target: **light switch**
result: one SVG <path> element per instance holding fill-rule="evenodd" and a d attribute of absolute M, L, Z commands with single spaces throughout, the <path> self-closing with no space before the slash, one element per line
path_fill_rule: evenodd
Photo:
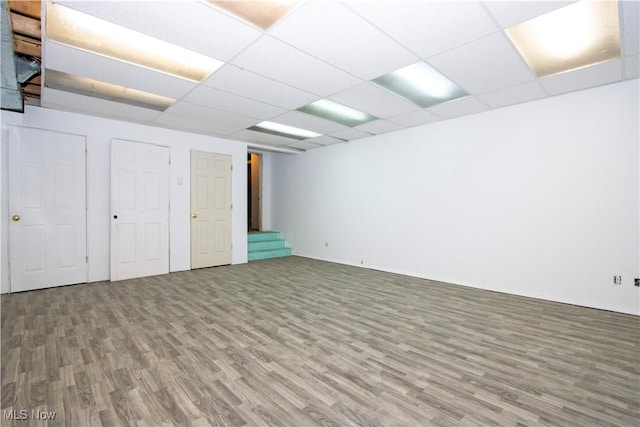
<path fill-rule="evenodd" d="M 177 184 L 179 185 L 183 185 L 183 179 L 182 177 L 178 177 L 177 180 Z"/>

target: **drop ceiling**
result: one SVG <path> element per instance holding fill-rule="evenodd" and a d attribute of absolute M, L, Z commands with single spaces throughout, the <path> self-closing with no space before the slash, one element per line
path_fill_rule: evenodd
<path fill-rule="evenodd" d="M 48 38 L 43 27 L 43 57 L 44 79 L 41 98 L 42 106 L 273 146 L 310 149 L 462 116 L 627 79 L 639 78 L 639 2 L 619 2 L 621 50 L 619 58 L 577 70 L 541 78 L 536 77 L 505 32 L 507 28 L 572 3 L 564 1 L 497 2 L 447 1 L 303 1 L 266 31 L 254 26 L 203 1 L 58 1 L 62 5 L 222 61 L 223 65 L 201 82 L 190 81 L 58 43 Z M 469 96 L 424 109 L 375 85 L 371 80 L 422 60 L 461 87 Z M 164 112 L 46 86 L 48 69 L 176 99 Z M 375 116 L 376 120 L 353 127 L 295 110 L 324 97 Z M 264 120 L 306 129 L 322 135 L 302 140 L 248 130 Z"/>
<path fill-rule="evenodd" d="M 13 42 L 13 49 L 15 53 L 28 57 L 41 59 L 41 12 L 42 14 L 41 2 L 37 1 L 17 0 L 8 0 L 6 3 L 9 9 L 8 14 Z M 28 81 L 20 87 L 24 104 L 35 105 L 40 105 L 41 77 L 38 75 Z M 7 59 L 4 55 L 2 59 Z"/>

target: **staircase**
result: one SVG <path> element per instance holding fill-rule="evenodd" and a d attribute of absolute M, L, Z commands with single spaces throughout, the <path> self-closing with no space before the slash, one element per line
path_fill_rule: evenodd
<path fill-rule="evenodd" d="M 272 258 L 283 257 L 292 255 L 292 251 L 291 248 L 286 247 L 286 242 L 279 238 L 279 232 L 266 231 L 258 232 L 252 231 L 248 233 L 248 260 L 251 261 Z"/>

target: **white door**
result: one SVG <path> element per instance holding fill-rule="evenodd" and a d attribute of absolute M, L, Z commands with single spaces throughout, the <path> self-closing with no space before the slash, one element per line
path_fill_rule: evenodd
<path fill-rule="evenodd" d="M 86 200 L 85 137 L 38 129 L 9 126 L 9 213 L 11 217 L 9 231 L 10 284 L 11 292 L 22 291 L 87 282 Z"/>
<path fill-rule="evenodd" d="M 149 144 L 113 139 L 111 143 L 111 281 L 169 273 L 169 148 Z"/>
<path fill-rule="evenodd" d="M 231 252 L 231 156 L 197 151 L 191 151 L 191 269 L 231 264 Z"/>

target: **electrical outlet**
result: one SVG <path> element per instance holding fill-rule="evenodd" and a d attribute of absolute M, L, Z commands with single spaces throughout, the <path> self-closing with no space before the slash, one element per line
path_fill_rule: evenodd
<path fill-rule="evenodd" d="M 613 280 L 614 284 L 619 285 L 621 284 L 621 276 L 617 275 L 619 276 L 613 276 Z"/>

